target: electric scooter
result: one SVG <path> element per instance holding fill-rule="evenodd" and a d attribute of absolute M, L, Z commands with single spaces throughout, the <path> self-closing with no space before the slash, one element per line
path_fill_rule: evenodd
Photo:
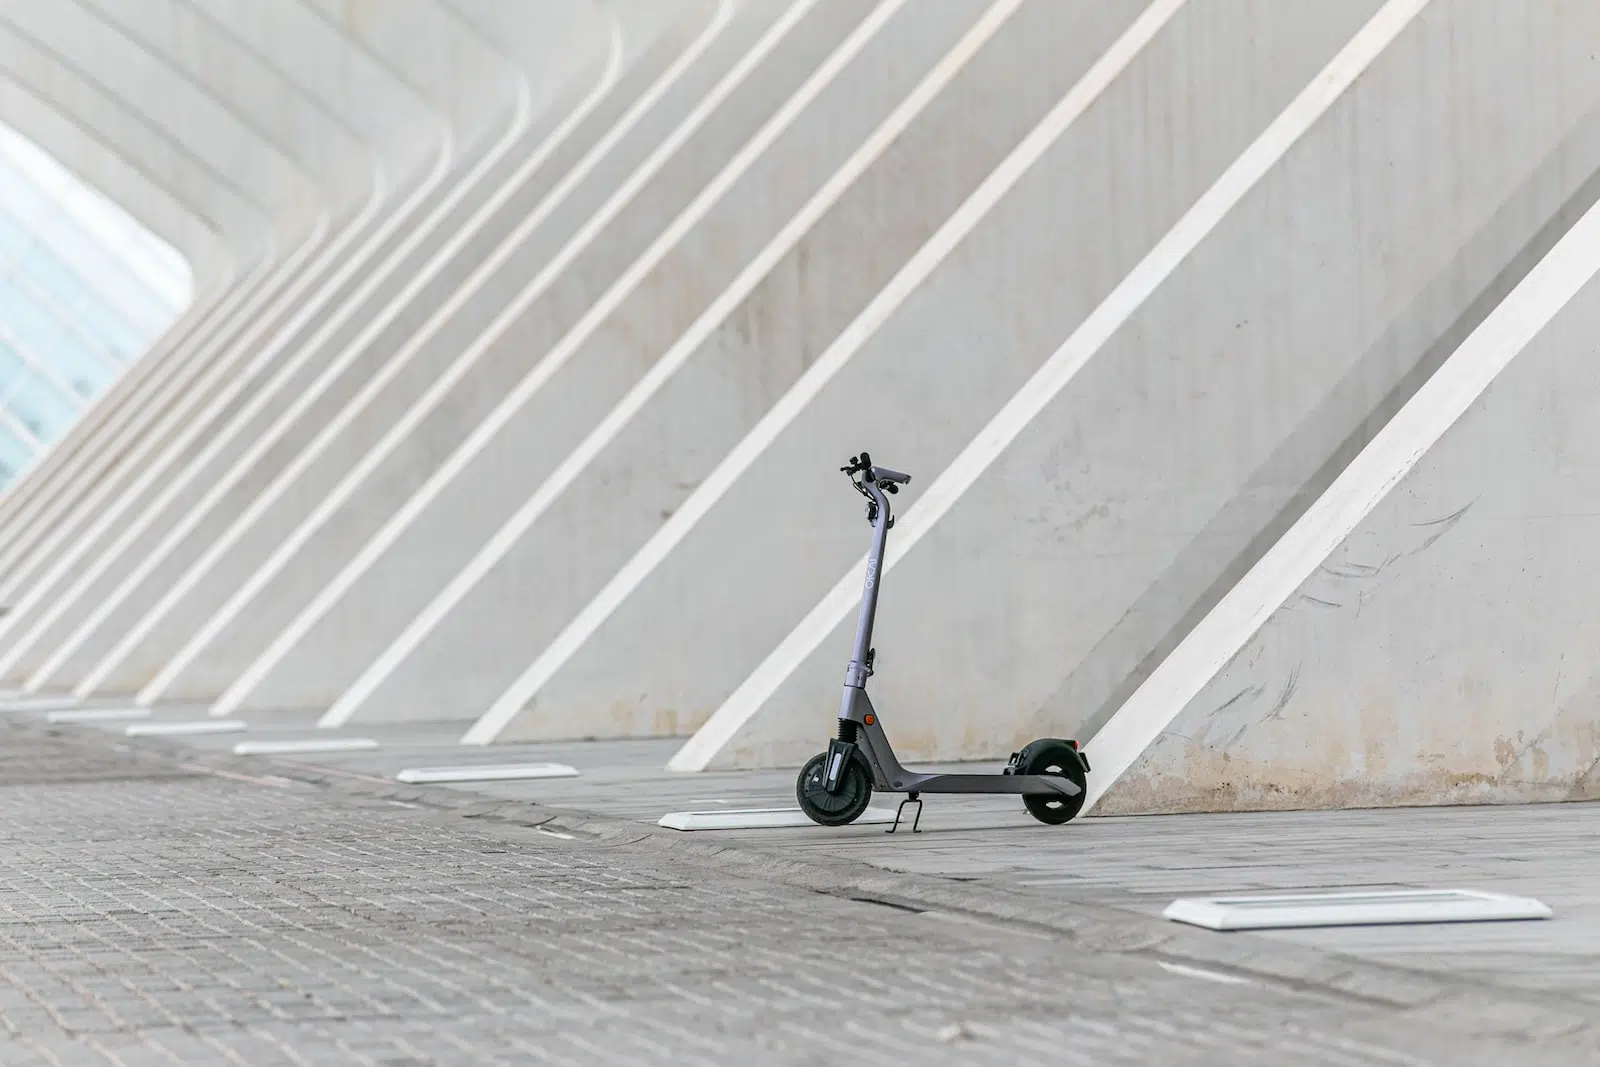
<path fill-rule="evenodd" d="M 897 831 L 906 804 L 917 804 L 912 833 L 919 832 L 923 793 L 1021 794 L 1026 811 L 1044 824 L 1063 824 L 1080 814 L 1085 798 L 1088 761 L 1075 740 L 1039 738 L 1013 754 L 1001 773 L 934 773 L 909 770 L 900 765 L 866 691 L 866 682 L 874 673 L 875 651 L 871 643 L 887 535 L 894 521 L 888 498 L 911 476 L 873 464 L 865 451 L 840 468 L 868 501 L 866 515 L 874 531 L 868 560 L 853 653 L 846 672 L 836 738 L 802 768 L 795 787 L 801 810 L 818 825 L 839 826 L 855 821 L 867 807 L 874 789 L 905 793 L 888 834 Z"/>

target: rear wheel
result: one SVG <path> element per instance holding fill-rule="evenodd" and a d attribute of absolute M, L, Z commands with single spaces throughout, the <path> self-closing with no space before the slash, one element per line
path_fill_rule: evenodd
<path fill-rule="evenodd" d="M 796 783 L 796 793 L 800 808 L 806 816 L 816 823 L 826 826 L 840 826 L 855 821 L 867 807 L 872 795 L 872 780 L 860 760 L 851 760 L 841 771 L 838 791 L 832 794 L 826 790 L 824 778 L 828 753 L 819 753 L 808 762 L 801 771 Z"/>
<path fill-rule="evenodd" d="M 1077 754 L 1070 745 L 1060 741 L 1048 741 L 1028 746 L 1032 750 L 1016 773 L 1030 775 L 1057 775 L 1068 779 L 1078 786 L 1078 794 L 1069 797 L 1061 794 L 1023 795 L 1025 809 L 1036 819 L 1043 823 L 1056 825 L 1068 822 L 1080 813 L 1086 800 L 1086 777 Z"/>

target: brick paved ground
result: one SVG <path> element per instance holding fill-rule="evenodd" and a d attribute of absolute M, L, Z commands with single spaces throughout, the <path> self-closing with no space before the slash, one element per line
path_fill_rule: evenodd
<path fill-rule="evenodd" d="M 1521 1064 L 1586 1062 L 1591 1032 L 1465 1036 L 1475 1027 L 1365 990 L 1232 976 L 1076 940 L 1036 925 L 909 910 L 735 874 L 666 847 L 477 821 L 411 804 L 278 777 L 210 771 L 150 748 L 129 748 L 96 731 L 55 732 L 32 723 L 0 722 L 0 1064 L 131 1064 L 807 1063 L 852 1062 L 1119 1064 Z"/>

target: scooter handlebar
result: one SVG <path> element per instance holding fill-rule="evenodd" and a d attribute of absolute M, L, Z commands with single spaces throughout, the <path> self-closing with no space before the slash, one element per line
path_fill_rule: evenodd
<path fill-rule="evenodd" d="M 900 484 L 907 484 L 911 479 L 910 475 L 887 468 L 875 466 L 871 468 L 872 479 L 877 482 L 886 482 Z"/>
<path fill-rule="evenodd" d="M 871 482 L 888 483 L 892 485 L 909 483 L 911 479 L 909 475 L 888 468 L 873 466 L 869 453 L 863 452 L 858 456 L 852 456 L 849 464 L 840 468 L 842 472 L 852 475 L 864 471 L 867 475 L 864 481 Z"/>

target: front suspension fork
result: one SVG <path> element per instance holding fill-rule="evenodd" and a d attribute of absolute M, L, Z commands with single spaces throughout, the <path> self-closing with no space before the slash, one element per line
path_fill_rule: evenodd
<path fill-rule="evenodd" d="M 844 770 L 857 757 L 858 747 L 854 741 L 836 738 L 829 741 L 824 773 L 824 788 L 828 794 L 834 795 L 838 793 Z"/>

